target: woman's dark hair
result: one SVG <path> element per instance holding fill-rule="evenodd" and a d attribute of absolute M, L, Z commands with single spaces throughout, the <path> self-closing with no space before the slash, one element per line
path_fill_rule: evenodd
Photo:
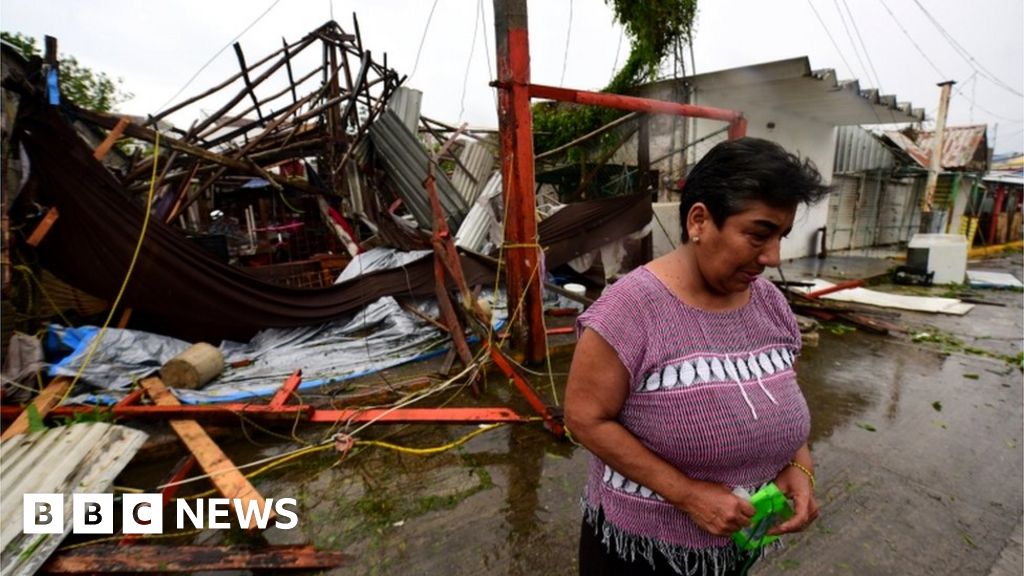
<path fill-rule="evenodd" d="M 680 203 L 681 238 L 684 244 L 689 240 L 686 219 L 692 206 L 700 201 L 707 207 L 716 226 L 722 227 L 728 217 L 745 210 L 751 201 L 759 201 L 773 207 L 795 208 L 802 204 L 813 204 L 830 192 L 812 161 L 804 160 L 788 152 L 776 143 L 759 138 L 745 137 L 720 143 L 710 150 L 693 168 L 685 180 Z"/>

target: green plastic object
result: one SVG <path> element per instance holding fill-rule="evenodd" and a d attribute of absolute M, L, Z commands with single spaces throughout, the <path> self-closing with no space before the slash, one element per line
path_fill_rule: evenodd
<path fill-rule="evenodd" d="M 784 493 L 783 494 L 773 482 L 768 484 L 752 495 L 750 501 L 756 510 L 749 526 L 734 533 L 732 537 L 739 548 L 750 551 L 759 549 L 777 540 L 778 536 L 766 534 L 770 528 L 793 516 L 794 512 Z"/>

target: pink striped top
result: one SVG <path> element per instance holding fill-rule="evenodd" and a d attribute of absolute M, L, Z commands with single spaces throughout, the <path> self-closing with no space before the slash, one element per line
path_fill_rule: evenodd
<path fill-rule="evenodd" d="M 767 280 L 758 277 L 751 285 L 751 299 L 742 308 L 724 312 L 708 312 L 686 305 L 646 268 L 640 267 L 615 283 L 577 320 L 577 332 L 592 328 L 611 345 L 630 375 L 630 390 L 617 419 L 645 445 L 691 478 L 754 489 L 773 479 L 808 438 L 810 423 L 808 408 L 797 383 L 793 365 L 802 343 L 796 321 L 782 293 Z M 618 540 L 635 550 L 656 548 L 678 557 L 693 551 L 728 548 L 731 539 L 711 535 L 651 490 L 624 477 L 594 456 L 583 502 L 590 519 L 600 508 Z"/>

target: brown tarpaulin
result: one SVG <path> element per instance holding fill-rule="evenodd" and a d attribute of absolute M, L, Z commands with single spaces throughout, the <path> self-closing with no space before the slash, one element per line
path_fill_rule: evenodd
<path fill-rule="evenodd" d="M 428 296 L 433 294 L 432 260 L 428 258 L 401 269 L 376 272 L 327 288 L 291 288 L 267 283 L 214 259 L 173 228 L 151 218 L 134 271 L 121 302 L 157 322 L 162 333 L 188 340 L 247 339 L 262 328 L 310 325 L 338 318 L 386 295 Z M 30 156 L 32 177 L 38 184 L 38 203 L 59 208 L 60 217 L 38 248 L 41 262 L 65 281 L 92 294 L 114 301 L 135 250 L 144 217 L 144 209 L 128 200 L 117 180 L 93 157 L 91 151 L 60 116 L 55 108 L 23 100 L 19 120 L 22 141 Z M 649 195 L 641 194 L 572 204 L 539 224 L 540 243 L 548 248 L 545 262 L 550 269 L 646 225 L 652 219 Z M 494 270 L 478 260 L 464 254 L 462 264 L 468 284 L 494 285 Z"/>

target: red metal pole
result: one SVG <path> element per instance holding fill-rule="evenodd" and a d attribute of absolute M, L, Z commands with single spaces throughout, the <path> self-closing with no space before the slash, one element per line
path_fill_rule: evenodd
<path fill-rule="evenodd" d="M 992 245 L 997 243 L 996 237 L 998 217 L 1005 199 L 1006 193 L 1006 186 L 1003 184 L 999 184 L 997 189 L 993 204 L 993 207 L 989 224 L 988 239 L 988 244 Z"/>
<path fill-rule="evenodd" d="M 505 233 L 509 310 L 514 312 L 522 300 L 522 306 L 512 326 L 513 341 L 517 348 L 524 351 L 528 362 L 541 362 L 547 355 L 542 312 L 540 259 L 535 208 L 532 118 L 530 106 L 530 67 L 526 0 L 494 0 L 499 103 L 498 109 L 503 189 L 506 207 Z"/>
<path fill-rule="evenodd" d="M 742 114 L 736 111 L 705 106 L 701 106 L 607 93 L 583 91 L 535 84 L 531 84 L 529 88 L 530 96 L 587 105 L 599 106 L 632 111 L 681 115 L 720 120 L 732 123 L 742 120 Z M 741 131 L 745 134 L 746 125 L 744 120 Z"/>

